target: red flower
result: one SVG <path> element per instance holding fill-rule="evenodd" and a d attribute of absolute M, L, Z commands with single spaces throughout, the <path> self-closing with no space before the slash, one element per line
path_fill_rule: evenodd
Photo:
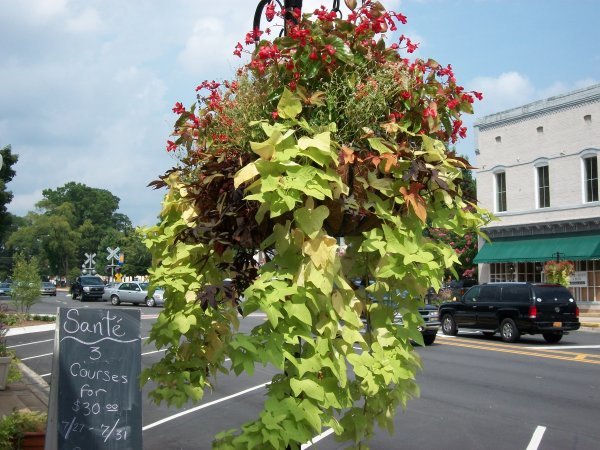
<path fill-rule="evenodd" d="M 176 102 L 174 107 L 172 109 L 173 112 L 177 114 L 181 114 L 186 111 L 182 103 L 180 102 Z"/>
<path fill-rule="evenodd" d="M 407 22 L 407 17 L 400 13 L 396 13 L 395 16 L 402 24 L 406 24 Z"/>
<path fill-rule="evenodd" d="M 272 2 L 266 7 L 266 17 L 268 22 L 272 21 L 275 15 L 275 4 L 276 3 Z"/>
<path fill-rule="evenodd" d="M 473 91 L 473 93 L 476 98 L 481 101 L 483 99 L 483 95 L 482 93 Z"/>
<path fill-rule="evenodd" d="M 233 53 L 235 55 L 239 57 L 241 57 L 241 53 L 243 49 L 243 46 L 238 42 Z"/>
<path fill-rule="evenodd" d="M 310 53 L 309 58 L 309 59 L 314 60 L 318 60 L 319 58 L 318 54 L 314 50 Z"/>
<path fill-rule="evenodd" d="M 459 101 L 455 99 L 451 99 L 453 100 L 448 101 L 447 105 L 448 109 L 454 109 L 459 105 Z"/>
<path fill-rule="evenodd" d="M 271 115 L 274 120 L 277 120 L 279 117 L 278 111 L 276 110 L 272 112 Z"/>
<path fill-rule="evenodd" d="M 169 152 L 173 151 L 177 149 L 177 144 L 176 144 L 172 141 L 168 140 L 167 142 L 167 146 L 166 148 L 168 152 Z"/>

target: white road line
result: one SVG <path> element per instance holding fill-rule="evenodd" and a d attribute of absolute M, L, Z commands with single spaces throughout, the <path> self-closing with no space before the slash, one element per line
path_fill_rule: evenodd
<path fill-rule="evenodd" d="M 234 398 L 264 387 L 270 383 L 264 383 L 234 394 L 230 395 L 208 403 L 200 405 L 191 409 L 181 412 L 145 426 L 141 429 L 144 431 L 157 426 L 176 419 L 185 415 L 193 413 L 200 410 L 214 405 Z"/>
<path fill-rule="evenodd" d="M 24 346 L 31 345 L 48 342 L 54 341 L 54 339 L 46 339 L 48 340 L 44 340 L 26 343 L 7 346 L 7 348 L 15 348 Z"/>
<path fill-rule="evenodd" d="M 51 376 L 51 373 L 47 373 L 47 374 L 40 375 L 40 377 L 43 377 L 41 378 Z"/>
<path fill-rule="evenodd" d="M 558 350 L 581 349 L 600 349 L 600 345 L 583 345 L 579 346 L 538 346 L 522 347 L 526 349 L 547 350 Z"/>
<path fill-rule="evenodd" d="M 317 436 L 313 438 L 310 442 L 306 443 L 301 446 L 301 450 L 304 450 L 310 447 L 314 444 L 318 442 L 328 436 L 332 434 L 334 431 L 331 427 L 324 432 Z"/>
<path fill-rule="evenodd" d="M 39 358 L 53 355 L 53 353 L 48 353 L 46 354 L 38 355 L 24 358 L 20 358 L 21 361 L 24 361 Z"/>
<path fill-rule="evenodd" d="M 540 426 L 538 426 L 535 431 L 528 446 L 527 446 L 526 450 L 537 450 L 544 434 L 546 430 L 546 427 Z"/>
<path fill-rule="evenodd" d="M 142 353 L 141 356 L 143 356 L 156 353 L 163 352 L 167 350 L 165 349 L 160 349 L 162 350 L 158 350 Z"/>

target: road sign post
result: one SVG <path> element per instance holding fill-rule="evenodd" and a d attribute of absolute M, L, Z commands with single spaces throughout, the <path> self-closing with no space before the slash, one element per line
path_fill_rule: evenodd
<path fill-rule="evenodd" d="M 120 250 L 119 246 L 114 249 L 110 248 L 112 247 L 107 247 L 106 250 L 108 251 L 108 255 L 105 259 L 111 262 L 109 266 L 111 269 L 111 281 L 114 281 L 115 277 L 115 268 L 117 265 L 114 261 L 119 259 L 119 254 Z"/>

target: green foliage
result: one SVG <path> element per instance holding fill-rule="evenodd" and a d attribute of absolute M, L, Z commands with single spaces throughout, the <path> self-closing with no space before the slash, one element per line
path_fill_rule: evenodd
<path fill-rule="evenodd" d="M 55 190 L 47 189 L 43 191 L 44 198 L 36 205 L 42 212 L 30 212 L 24 219 L 22 224 L 10 234 L 7 244 L 10 251 L 38 257 L 44 275 L 61 275 L 71 279 L 80 274 L 80 267 L 86 253 L 105 254 L 107 246 L 125 248 L 130 258 L 128 268 L 133 276 L 146 274 L 151 258 L 141 239 L 126 216 L 117 212 L 119 199 L 108 191 L 89 187 L 79 183 L 70 182 Z M 98 272 L 104 274 L 104 267 L 98 267 Z"/>
<path fill-rule="evenodd" d="M 21 440 L 26 432 L 41 432 L 45 431 L 47 417 L 46 413 L 26 411 L 15 411 L 9 415 L 3 416 L 0 420 L 0 448 L 4 449 L 21 448 L 20 444 Z"/>
<path fill-rule="evenodd" d="M 142 374 L 141 381 L 157 383 L 150 396 L 155 401 L 181 406 L 190 400 L 199 401 L 219 373 L 252 374 L 257 365 L 271 365 L 280 371 L 266 387 L 267 398 L 260 416 L 238 429 L 217 434 L 213 447 L 221 449 L 296 449 L 330 426 L 338 439 L 363 449 L 377 426 L 392 430 L 395 411 L 420 392 L 414 378 L 422 363 L 411 342 L 421 342 L 419 302 L 429 286 L 439 289 L 444 273 L 460 261 L 453 246 L 430 235 L 431 228 L 462 236 L 475 232 L 489 220 L 489 214 L 464 198 L 463 173 L 469 163 L 447 149 L 460 130 L 459 112 L 470 110 L 470 97 L 450 79 L 441 82 L 442 66 L 431 60 L 410 65 L 376 36 L 382 21 L 393 20 L 379 3 L 365 2 L 356 22 L 337 19 L 302 20 L 294 35 L 260 42 L 249 64 L 221 94 L 213 83 L 201 85 L 212 93 L 188 110 L 180 106 L 174 133 L 181 163 L 152 185 L 167 188 L 159 224 L 146 230 L 146 243 L 154 258 L 150 273 L 153 285 L 165 287 L 169 300 L 149 336 L 159 348 L 165 348 L 164 358 Z M 245 334 L 240 332 L 238 312 L 223 286 L 223 278 L 232 278 L 236 295 L 244 295 L 243 316 L 262 310 L 268 319 Z M 236 93 L 245 107 L 253 103 L 249 92 L 257 92 L 253 106 L 242 116 Z M 402 313 L 404 326 L 393 324 L 394 310 Z M 264 254 L 265 264 L 258 265 L 253 255 Z M 342 236 L 347 246 L 343 253 L 340 246 Z"/>
<path fill-rule="evenodd" d="M 6 207 L 12 200 L 13 196 L 12 192 L 7 190 L 7 184 L 12 180 L 16 173 L 13 167 L 18 162 L 18 155 L 13 154 L 10 145 L 8 145 L 0 150 L 0 242 L 4 242 L 5 237 L 12 224 L 13 216 L 8 212 Z"/>
<path fill-rule="evenodd" d="M 37 258 L 28 259 L 22 255 L 16 255 L 13 273 L 13 282 L 11 290 L 11 299 L 17 310 L 22 313 L 28 313 L 32 305 L 35 304 L 40 295 L 40 289 L 41 279 L 39 273 L 39 267 Z"/>
<path fill-rule="evenodd" d="M 568 287 L 570 283 L 570 277 L 574 272 L 574 266 L 573 262 L 564 260 L 565 261 L 549 261 L 544 264 L 544 273 L 546 277 L 547 282 L 552 283 L 559 284 L 563 286 Z"/>

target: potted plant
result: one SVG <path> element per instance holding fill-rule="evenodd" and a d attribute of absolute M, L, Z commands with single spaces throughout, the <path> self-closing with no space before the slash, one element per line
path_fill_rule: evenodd
<path fill-rule="evenodd" d="M 570 283 L 570 277 L 574 272 L 574 266 L 573 262 L 564 260 L 565 261 L 549 261 L 545 263 L 544 268 L 544 273 L 548 282 L 552 283 L 559 284 L 565 287 L 568 287 Z"/>
<path fill-rule="evenodd" d="M 31 450 L 44 449 L 45 441 L 45 430 L 47 419 L 47 413 L 25 410 L 19 410 L 3 417 L 0 421 L 0 448 L 4 449 L 27 450 Z"/>

